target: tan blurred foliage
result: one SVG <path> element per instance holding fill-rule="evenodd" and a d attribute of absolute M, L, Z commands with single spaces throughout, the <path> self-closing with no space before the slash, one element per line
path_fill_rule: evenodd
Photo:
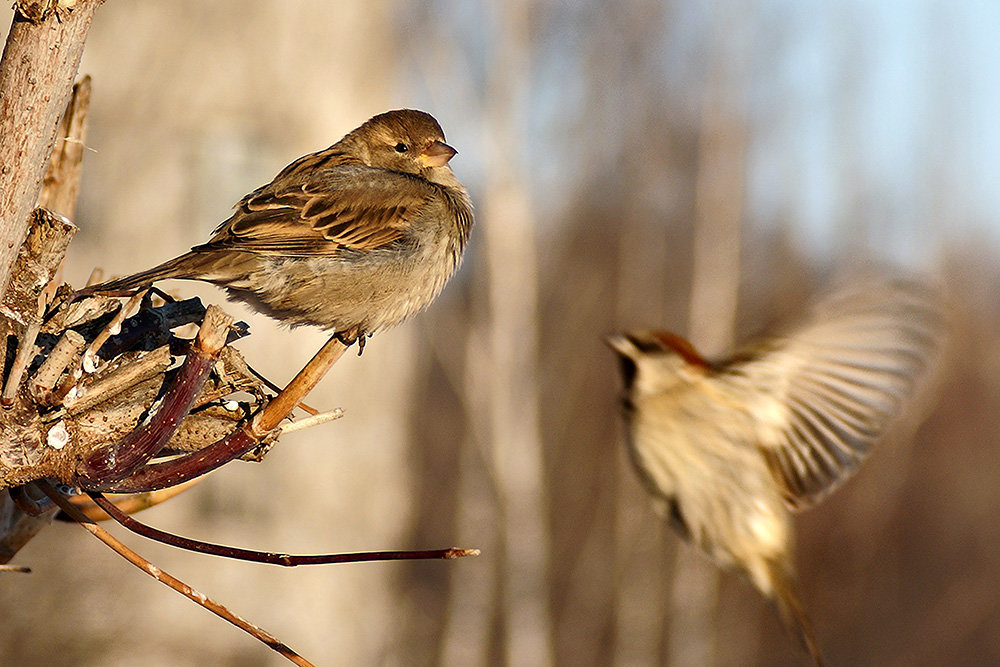
<path fill-rule="evenodd" d="M 109 2 L 97 14 L 81 69 L 94 77 L 89 148 L 66 279 L 78 286 L 96 264 L 121 275 L 145 267 L 203 240 L 239 196 L 267 180 L 293 157 L 326 146 L 373 113 L 400 106 L 419 106 L 436 115 L 460 153 L 452 165 L 472 192 L 479 215 L 466 265 L 436 305 L 409 325 L 375 336 L 362 358 L 341 361 L 309 400 L 319 408 L 344 407 L 345 419 L 284 439 L 262 465 L 230 464 L 193 491 L 142 515 L 145 521 L 202 539 L 291 552 L 463 546 L 484 549 L 478 560 L 405 564 L 370 564 L 284 570 L 187 554 L 128 539 L 151 560 L 252 619 L 318 664 L 661 664 L 677 654 L 678 585 L 675 567 L 706 583 L 700 644 L 718 665 L 785 665 L 804 657 L 748 584 L 726 574 L 714 585 L 710 565 L 676 558 L 679 541 L 658 523 L 624 459 L 617 415 L 618 377 L 601 335 L 621 328 L 655 325 L 686 333 L 700 316 L 690 303 L 696 278 L 739 297 L 719 336 L 740 340 L 795 309 L 845 259 L 841 247 L 866 256 L 856 240 L 876 219 L 855 218 L 822 264 L 796 246 L 793 219 L 763 231 L 739 206 L 744 190 L 731 177 L 699 191 L 716 168 L 740 174 L 747 138 L 769 128 L 743 124 L 748 83 L 726 62 L 768 46 L 740 41 L 721 58 L 708 55 L 726 40 L 682 44 L 672 20 L 691 20 L 687 3 L 630 2 L 617 10 L 586 2 L 568 18 L 551 3 L 517 2 L 472 10 L 448 1 L 420 8 L 401 2 Z M 954 301 L 954 341 L 926 422 L 889 440 L 840 492 L 798 522 L 801 594 L 831 664 L 983 664 L 1000 661 L 1000 478 L 997 425 L 1000 410 L 1000 308 L 996 248 L 974 241 L 941 246 L 926 268 L 942 276 Z M 17 558 L 36 573 L 1 578 L 0 664 L 281 664 L 264 648 L 141 576 L 73 526 L 56 526 L 39 535 Z M 286 382 L 324 340 L 320 332 L 282 329 L 261 316 L 226 307 L 251 323 L 252 337 L 239 345 L 250 362 L 276 382 Z M 711 212 L 727 215 L 727 268 L 714 273 L 695 237 Z M 572 46 L 572 65 L 545 54 L 560 17 L 579 27 L 559 35 Z M 666 48 L 702 65 L 663 72 Z M 222 300 L 214 288 L 176 282 L 176 291 Z M 861 185 L 843 195 L 854 214 L 871 193 Z M 569 76 L 565 102 L 544 86 Z M 945 198 L 931 214 L 950 222 Z"/>

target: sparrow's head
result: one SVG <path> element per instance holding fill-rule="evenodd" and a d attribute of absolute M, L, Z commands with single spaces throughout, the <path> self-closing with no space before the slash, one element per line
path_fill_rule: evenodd
<path fill-rule="evenodd" d="M 458 152 L 445 142 L 444 133 L 437 121 L 430 114 L 417 110 L 404 109 L 390 111 L 374 116 L 344 138 L 359 153 L 358 157 L 370 166 L 419 175 L 433 182 L 451 183 L 455 179 L 447 162 Z"/>
<path fill-rule="evenodd" d="M 635 395 L 647 395 L 668 390 L 689 381 L 693 376 L 702 375 L 710 369 L 710 364 L 702 358 L 690 343 L 678 335 L 665 331 L 639 330 L 605 337 L 605 341 L 618 355 L 626 390 Z"/>

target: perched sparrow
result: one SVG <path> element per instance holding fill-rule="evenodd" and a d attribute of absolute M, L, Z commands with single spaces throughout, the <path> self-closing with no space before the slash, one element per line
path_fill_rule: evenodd
<path fill-rule="evenodd" d="M 629 456 L 657 509 L 684 538 L 694 543 L 720 567 L 742 569 L 764 596 L 774 601 L 788 626 L 795 629 L 818 664 L 819 654 L 812 632 L 793 589 L 791 513 L 815 504 L 851 475 L 891 423 L 940 343 L 942 319 L 932 292 L 912 282 L 882 281 L 836 293 L 817 304 L 807 321 L 789 333 L 767 339 L 718 364 L 705 361 L 686 340 L 666 332 L 641 331 L 610 337 L 607 342 L 619 354 L 626 387 L 624 402 Z"/>
<path fill-rule="evenodd" d="M 236 212 L 216 229 L 210 241 L 154 268 L 81 290 L 83 294 L 137 289 L 166 278 L 203 280 L 226 288 L 231 299 L 245 302 L 259 311 L 290 325 L 314 325 L 333 332 L 346 345 L 398 323 L 429 305 L 458 267 L 474 220 L 470 198 L 447 164 L 457 151 L 444 142 L 443 130 L 431 115 L 417 110 L 396 110 L 376 115 L 327 149 L 301 157 L 282 170 L 272 181 L 247 195 L 235 205 Z"/>

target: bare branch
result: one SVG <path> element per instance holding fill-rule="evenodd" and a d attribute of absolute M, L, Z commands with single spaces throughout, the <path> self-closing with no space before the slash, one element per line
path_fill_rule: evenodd
<path fill-rule="evenodd" d="M 132 355 L 122 355 L 124 363 L 116 365 L 108 372 L 93 382 L 83 386 L 63 401 L 64 408 L 70 414 L 83 412 L 94 406 L 111 399 L 146 380 L 160 375 L 171 366 L 173 358 L 167 345 L 137 358 Z"/>
<path fill-rule="evenodd" d="M 74 85 L 71 97 L 59 125 L 55 144 L 43 180 L 42 187 L 38 200 L 38 206 L 55 212 L 71 220 L 74 219 L 75 208 L 79 190 L 85 144 L 91 94 L 91 77 L 86 75 Z"/>
<path fill-rule="evenodd" d="M 145 573 L 249 634 L 297 665 L 312 667 L 309 662 L 275 637 L 255 625 L 236 615 L 223 605 L 211 599 L 157 567 L 123 544 L 109 533 L 89 519 L 47 482 L 39 481 L 37 485 L 58 507 L 85 529 Z"/>
<path fill-rule="evenodd" d="M 50 5 L 55 11 L 32 14 L 33 21 L 23 14 L 25 2 L 18 5 L 0 63 L 0 141 L 0 300 L 4 296 L 12 271 L 13 261 L 26 235 L 29 214 L 36 205 L 46 164 L 50 156 L 60 118 L 63 114 L 70 94 L 92 18 L 102 0 L 76 0 L 72 4 L 64 0 Z"/>
<path fill-rule="evenodd" d="M 78 481 L 90 489 L 103 488 L 130 475 L 157 454 L 178 429 L 200 393 L 216 360 L 225 345 L 232 318 L 215 306 L 209 306 L 195 342 L 191 347 L 178 376 L 171 385 L 159 408 L 147 422 L 127 435 L 124 439 L 112 446 L 93 452 L 77 465 Z"/>
<path fill-rule="evenodd" d="M 153 490 L 173 485 L 204 474 L 244 454 L 260 444 L 283 421 L 340 357 L 348 347 L 333 335 L 278 396 L 248 422 L 221 440 L 193 454 L 161 463 L 149 464 L 128 478 L 110 485 L 102 484 L 97 490 L 127 493 Z"/>
<path fill-rule="evenodd" d="M 30 382 L 29 391 L 34 399 L 44 405 L 53 405 L 59 400 L 54 394 L 54 390 L 60 378 L 69 366 L 74 363 L 86 342 L 84 337 L 76 331 L 70 329 L 65 331 L 59 338 L 56 344 L 41 365 Z"/>
<path fill-rule="evenodd" d="M 292 567 L 298 566 L 396 560 L 453 559 L 479 555 L 479 549 L 465 549 L 453 547 L 440 550 L 406 551 L 388 551 L 310 555 L 295 555 L 283 553 L 264 552 L 209 543 L 168 533 L 137 521 L 99 493 L 87 492 L 92 500 L 118 523 L 135 533 L 156 541 L 187 550 L 233 559 Z"/>

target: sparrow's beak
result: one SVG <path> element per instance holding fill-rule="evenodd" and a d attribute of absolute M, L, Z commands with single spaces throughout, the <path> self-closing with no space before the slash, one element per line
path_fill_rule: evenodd
<path fill-rule="evenodd" d="M 449 161 L 457 152 L 453 147 L 441 141 L 434 141 L 424 149 L 417 158 L 424 167 L 438 167 L 445 166 Z"/>
<path fill-rule="evenodd" d="M 616 352 L 623 357 L 628 358 L 633 358 L 638 355 L 636 347 L 626 336 L 616 334 L 605 336 L 604 339 L 605 343 Z"/>
<path fill-rule="evenodd" d="M 638 370 L 637 363 L 640 355 L 639 351 L 627 335 L 621 334 L 604 336 L 604 342 L 616 352 L 626 391 L 630 390 L 635 380 Z"/>

